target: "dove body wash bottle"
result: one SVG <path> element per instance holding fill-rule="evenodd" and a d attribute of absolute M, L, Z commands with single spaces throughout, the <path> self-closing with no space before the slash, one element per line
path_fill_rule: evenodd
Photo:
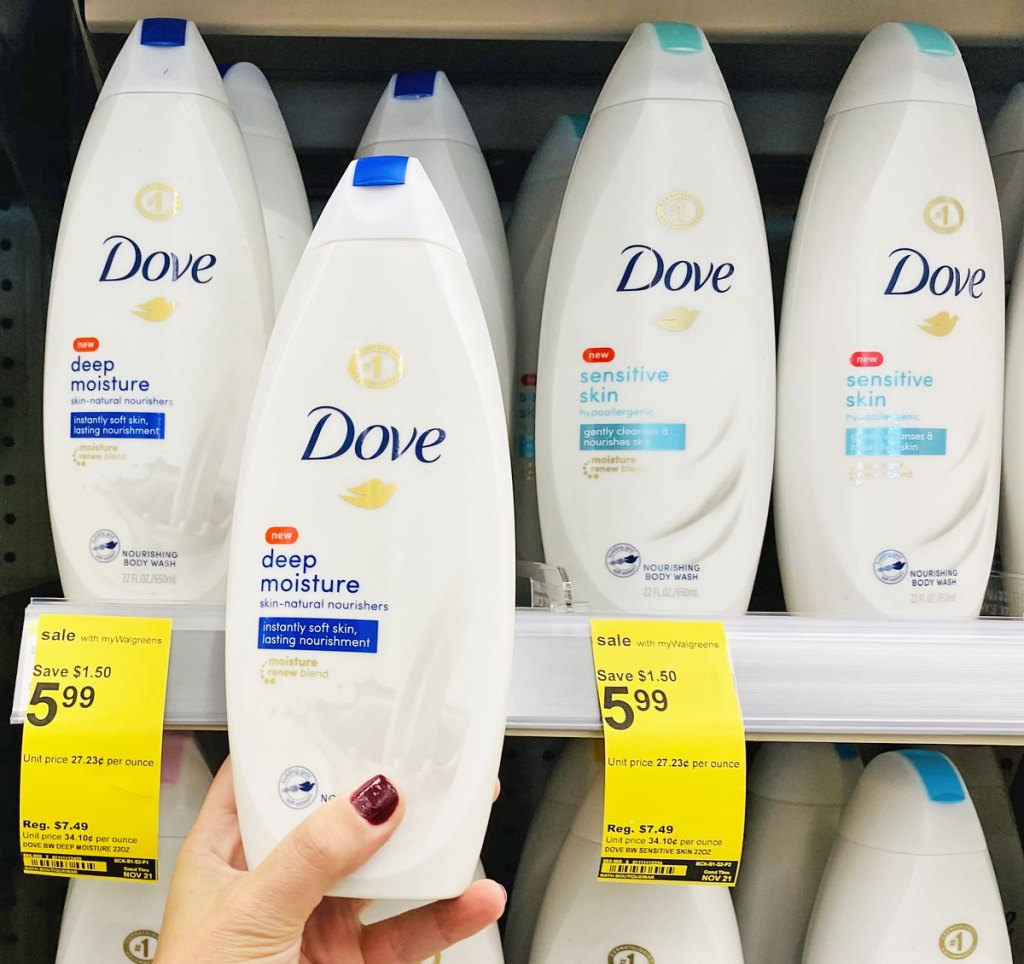
<path fill-rule="evenodd" d="M 943 964 L 950 960 L 968 960 L 973 964 L 1011 964 L 1011 953 L 998 887 L 980 823 L 958 772 L 945 756 L 932 750 L 913 749 L 882 754 L 868 765 L 853 792 L 840 823 L 838 837 L 826 867 L 809 926 L 802 964 Z"/>
<path fill-rule="evenodd" d="M 145 884 L 131 881 L 79 878 L 69 881 L 55 964 L 112 964 L 117 961 L 152 961 L 156 953 L 170 883 L 182 845 L 198 814 L 211 782 L 211 776 L 193 737 L 180 733 L 165 733 L 162 752 L 158 860 L 158 881 Z"/>
<path fill-rule="evenodd" d="M 419 159 L 446 209 L 468 263 L 485 316 L 504 399 L 507 423 L 511 424 L 512 379 L 515 351 L 514 301 L 508 249 L 501 214 L 489 170 L 467 116 L 447 76 L 441 71 L 425 71 L 393 75 L 369 122 L 358 148 L 357 157 L 380 155 L 412 155 Z"/>
<path fill-rule="evenodd" d="M 508 244 L 514 285 L 517 327 L 514 390 L 514 430 L 513 473 L 516 517 L 517 558 L 540 563 L 544 559 L 537 505 L 535 451 L 535 410 L 537 359 L 544 294 L 554 236 L 563 196 L 588 118 L 584 115 L 560 115 L 552 125 L 528 166 L 515 201 L 508 227 Z"/>
<path fill-rule="evenodd" d="M 726 86 L 702 30 L 689 24 L 645 23 L 635 29 L 602 89 L 581 144 L 563 201 L 548 276 L 542 321 L 537 384 L 537 475 L 540 516 L 546 563 L 565 567 L 578 597 L 598 609 L 666 610 L 676 612 L 742 612 L 747 607 L 763 538 L 770 488 L 774 423 L 774 331 L 770 275 L 763 218 L 748 153 Z M 680 131 L 691 133 L 680 150 Z"/>
<path fill-rule="evenodd" d="M 48 495 L 61 580 L 67 598 L 224 601 L 228 537 L 243 431 L 271 321 L 272 305 L 263 219 L 245 146 L 219 74 L 193 22 L 151 18 L 137 23 L 108 75 L 78 153 L 63 212 L 51 285 L 44 371 L 44 443 Z"/>
<path fill-rule="evenodd" d="M 514 617 L 514 541 L 509 457 L 499 384 L 481 306 L 452 224 L 417 159 L 376 155 L 352 162 L 319 219 L 278 316 L 247 432 L 232 540 L 226 621 L 227 706 L 239 817 L 246 855 L 252 867 L 311 810 L 382 772 L 397 783 L 408 809 L 390 843 L 334 891 L 347 896 L 417 901 L 456 896 L 471 882 L 490 809 L 504 730 Z"/>
<path fill-rule="evenodd" d="M 1004 345 L 1003 263 L 997 200 L 973 92 L 958 48 L 943 31 L 917 24 L 889 23 L 878 27 L 863 41 L 833 99 L 801 199 L 788 266 L 780 329 L 779 416 L 775 485 L 775 523 L 787 609 L 832 616 L 971 617 L 979 613 L 993 557 L 999 489 Z"/>
<path fill-rule="evenodd" d="M 601 773 L 588 790 L 558 856 L 545 896 L 533 940 L 529 964 L 640 964 L 687 961 L 718 964 L 744 964 L 733 904 L 727 888 L 714 886 L 684 886 L 599 880 L 605 782 Z"/>
<path fill-rule="evenodd" d="M 1005 281 L 1008 288 L 1011 284 L 1018 256 L 1024 224 L 1024 83 L 1019 83 L 1013 88 L 994 119 L 987 135 L 987 142 L 999 205 L 1003 240 Z"/>
<path fill-rule="evenodd" d="M 824 869 L 834 843 L 842 811 L 863 769 L 856 747 L 848 744 L 808 743 L 766 743 L 758 750 L 750 772 L 742 870 L 733 896 L 746 964 L 800 964 L 808 924 Z"/>
<path fill-rule="evenodd" d="M 241 62 L 231 65 L 223 74 L 225 89 L 240 126 L 252 166 L 263 215 L 269 252 L 275 314 L 279 307 L 312 229 L 309 203 L 293 146 L 276 98 L 265 76 L 254 64 Z"/>

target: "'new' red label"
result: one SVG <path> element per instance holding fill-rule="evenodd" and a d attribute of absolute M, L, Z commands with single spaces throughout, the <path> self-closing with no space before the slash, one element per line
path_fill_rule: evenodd
<path fill-rule="evenodd" d="M 528 387 L 534 387 L 537 381 L 537 377 L 535 373 L 524 373 L 521 377 L 521 385 Z"/>
<path fill-rule="evenodd" d="M 296 542 L 299 534 L 296 528 L 289 526 L 275 526 L 267 529 L 265 535 L 266 542 L 269 544 L 290 544 Z"/>
<path fill-rule="evenodd" d="M 97 338 L 93 337 L 78 337 L 73 342 L 73 349 L 77 352 L 92 352 L 98 350 L 99 346 L 99 342 Z"/>
<path fill-rule="evenodd" d="M 853 353 L 850 357 L 850 363 L 855 367 L 877 367 L 883 364 L 884 360 L 884 356 L 880 352 L 866 351 L 859 351 Z"/>
<path fill-rule="evenodd" d="M 592 347 L 584 350 L 582 354 L 583 360 L 588 363 L 607 363 L 612 361 L 615 357 L 615 352 L 613 348 L 609 347 Z"/>

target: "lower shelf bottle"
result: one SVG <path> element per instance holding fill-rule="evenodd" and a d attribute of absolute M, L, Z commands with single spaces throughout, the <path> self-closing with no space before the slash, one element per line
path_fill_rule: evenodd
<path fill-rule="evenodd" d="M 960 772 L 977 812 L 988 846 L 1001 896 L 1015 964 L 1024 961 L 1024 923 L 1020 920 L 1024 909 L 1024 854 L 1006 784 L 995 751 L 989 746 L 952 746 L 942 748 Z"/>
<path fill-rule="evenodd" d="M 156 954 L 166 899 L 178 854 L 204 800 L 211 781 L 211 775 L 192 736 L 177 733 L 164 735 L 160 805 L 159 850 L 159 880 L 152 884 L 115 880 L 76 878 L 69 883 L 55 964 L 103 964 L 126 961 L 152 961 Z"/>
<path fill-rule="evenodd" d="M 599 776 L 590 788 L 559 855 L 539 916 L 529 964 L 656 964 L 690 961 L 706 964 L 744 964 L 732 901 L 726 888 L 598 881 L 604 788 L 603 776 Z"/>
<path fill-rule="evenodd" d="M 443 950 L 424 960 L 421 964 L 504 964 L 500 937 L 497 924 L 492 924 L 478 933 Z M 422 906 L 422 902 L 410 902 L 384 900 L 372 902 L 361 915 L 364 924 L 369 925 L 398 915 Z M 482 865 L 478 865 L 475 879 L 483 879 L 486 875 Z"/>
<path fill-rule="evenodd" d="M 762 746 L 751 767 L 743 857 L 738 883 L 733 895 L 746 964 L 800 964 L 808 923 L 823 872 L 836 837 L 842 811 L 863 769 L 857 748 L 848 744 L 806 743 L 773 743 Z"/>
<path fill-rule="evenodd" d="M 572 739 L 562 752 L 534 815 L 524 844 L 510 898 L 505 931 L 505 953 L 507 964 L 527 964 L 539 911 L 556 860 L 569 832 L 574 818 L 590 786 L 599 773 L 603 755 L 603 744 L 600 740 Z"/>
<path fill-rule="evenodd" d="M 970 964 L 1011 964 L 1011 954 L 998 888 L 981 826 L 961 776 L 948 758 L 934 751 L 915 749 L 882 754 L 869 764 L 852 795 L 841 822 L 838 839 L 828 863 L 809 926 L 802 964 L 944 964 L 949 960 L 970 960 Z"/>

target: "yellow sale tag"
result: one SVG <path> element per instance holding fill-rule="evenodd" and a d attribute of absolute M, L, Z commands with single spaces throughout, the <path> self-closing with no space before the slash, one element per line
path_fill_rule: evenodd
<path fill-rule="evenodd" d="M 21 774 L 21 845 L 26 873 L 117 878 L 152 881 L 157 879 L 158 818 L 162 735 L 171 629 L 170 619 L 42 614 L 39 618 L 38 636 L 24 728 Z"/>
<path fill-rule="evenodd" d="M 721 623 L 592 619 L 592 644 L 605 741 L 605 818 L 599 878 L 622 881 L 735 885 L 742 846 L 745 806 L 746 759 L 743 724 L 724 630 Z"/>

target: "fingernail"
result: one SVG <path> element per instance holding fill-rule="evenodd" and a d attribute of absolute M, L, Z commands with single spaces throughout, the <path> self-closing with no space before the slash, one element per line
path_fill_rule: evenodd
<path fill-rule="evenodd" d="M 384 775 L 377 775 L 366 782 L 349 797 L 355 810 L 371 825 L 377 826 L 387 821 L 395 813 L 399 800 L 397 789 Z"/>
<path fill-rule="evenodd" d="M 503 885 L 499 884 L 499 886 L 502 890 L 507 904 L 508 897 L 508 893 L 506 889 Z"/>

